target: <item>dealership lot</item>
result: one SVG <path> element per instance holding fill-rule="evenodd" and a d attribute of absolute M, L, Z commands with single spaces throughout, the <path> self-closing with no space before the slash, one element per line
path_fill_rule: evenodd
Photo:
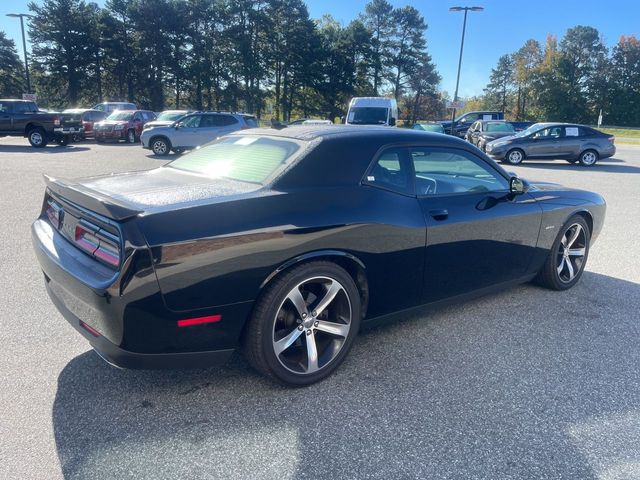
<path fill-rule="evenodd" d="M 150 168 L 164 164 L 139 146 L 81 144 L 34 150 L 21 138 L 1 138 L 0 143 L 0 283 L 2 347 L 0 351 L 0 478 L 77 478 L 629 478 L 640 475 L 640 323 L 640 221 L 640 146 L 618 146 L 618 154 L 589 169 L 562 162 L 528 162 L 510 169 L 529 179 L 553 181 L 602 193 L 609 205 L 604 230 L 592 249 L 584 278 L 573 290 L 558 293 L 527 285 L 474 301 L 440 309 L 362 334 L 343 366 L 329 379 L 306 389 L 290 390 L 273 384 L 251 371 L 239 356 L 224 367 L 209 370 L 156 372 L 124 371 L 107 366 L 65 322 L 47 298 L 29 238 L 29 226 L 40 210 L 43 191 L 42 173 L 65 177 Z"/>

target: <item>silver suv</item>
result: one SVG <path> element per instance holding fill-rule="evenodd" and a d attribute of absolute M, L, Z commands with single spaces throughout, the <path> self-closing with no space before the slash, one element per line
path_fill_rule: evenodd
<path fill-rule="evenodd" d="M 152 150 L 155 155 L 163 156 L 171 152 L 180 153 L 188 149 L 192 149 L 210 142 L 221 136 L 238 130 L 258 127 L 258 122 L 254 116 L 241 113 L 211 112 L 202 113 L 198 112 L 183 117 L 178 121 L 168 126 L 162 126 L 144 130 L 141 136 L 141 142 L 143 148 Z"/>

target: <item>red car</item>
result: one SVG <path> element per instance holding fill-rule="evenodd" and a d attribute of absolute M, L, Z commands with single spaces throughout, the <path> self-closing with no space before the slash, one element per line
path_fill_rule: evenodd
<path fill-rule="evenodd" d="M 108 115 L 108 113 L 97 110 L 89 109 L 68 109 L 63 112 L 64 113 L 80 114 L 82 122 L 84 128 L 83 133 L 78 135 L 80 139 L 90 138 L 94 136 L 94 124 L 98 122 L 103 121 Z"/>
<path fill-rule="evenodd" d="M 145 124 L 150 121 L 155 120 L 156 116 L 153 112 L 142 110 L 120 110 L 112 113 L 104 120 L 94 125 L 94 133 L 97 142 L 103 142 L 107 140 L 124 140 L 128 143 L 136 143 L 139 139 Z"/>

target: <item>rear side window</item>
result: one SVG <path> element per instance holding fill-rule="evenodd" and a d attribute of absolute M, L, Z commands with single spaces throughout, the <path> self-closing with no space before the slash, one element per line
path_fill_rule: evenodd
<path fill-rule="evenodd" d="M 22 113 L 29 112 L 34 113 L 38 111 L 38 110 L 35 104 L 31 102 L 16 102 L 14 105 L 14 113 Z"/>
<path fill-rule="evenodd" d="M 11 104 L 9 103 L 0 103 L 0 113 L 10 113 L 11 111 Z"/>
<path fill-rule="evenodd" d="M 169 167 L 185 170 L 205 175 L 211 178 L 223 178 L 245 182 L 263 184 L 283 170 L 286 166 L 292 162 L 296 153 L 302 150 L 303 142 L 264 136 L 239 136 L 235 135 L 225 137 L 204 146 L 185 155 L 170 163 Z"/>
<path fill-rule="evenodd" d="M 364 183 L 373 186 L 382 188 L 404 194 L 412 194 L 411 172 L 409 170 L 409 166 L 405 159 L 406 153 L 406 149 L 402 148 L 393 148 L 384 151 L 372 166 L 365 177 Z"/>
<path fill-rule="evenodd" d="M 251 116 L 244 116 L 243 118 L 245 122 L 247 125 L 248 126 L 252 128 L 258 128 L 258 123 L 255 117 Z"/>

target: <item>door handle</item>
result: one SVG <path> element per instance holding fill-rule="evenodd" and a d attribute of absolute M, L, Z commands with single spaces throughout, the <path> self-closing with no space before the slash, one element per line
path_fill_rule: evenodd
<path fill-rule="evenodd" d="M 444 220 L 448 218 L 448 210 L 444 209 L 440 209 L 438 210 L 433 210 L 429 211 L 429 215 L 436 220 Z"/>

